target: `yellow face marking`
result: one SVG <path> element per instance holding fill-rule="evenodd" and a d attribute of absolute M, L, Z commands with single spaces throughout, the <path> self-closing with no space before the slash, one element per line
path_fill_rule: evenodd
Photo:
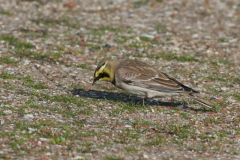
<path fill-rule="evenodd" d="M 104 77 L 99 79 L 101 80 L 99 81 L 110 81 L 112 80 L 108 77 Z"/>
<path fill-rule="evenodd" d="M 105 63 L 105 65 L 101 66 L 99 70 L 97 71 L 96 72 L 94 78 L 97 78 L 100 74 L 107 73 L 108 73 L 109 75 L 110 71 L 107 67 L 106 69 L 106 64 L 108 63 Z M 107 77 L 103 77 L 98 80 L 102 81 L 111 81 L 112 79 L 111 78 L 106 76 Z"/>
<path fill-rule="evenodd" d="M 95 77 L 94 78 L 98 77 L 100 73 L 101 74 L 102 73 L 106 65 L 106 62 L 105 65 L 101 66 L 99 70 L 95 73 Z"/>

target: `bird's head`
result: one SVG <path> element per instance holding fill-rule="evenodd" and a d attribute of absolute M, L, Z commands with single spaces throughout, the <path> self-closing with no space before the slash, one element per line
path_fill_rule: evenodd
<path fill-rule="evenodd" d="M 115 73 L 117 66 L 119 62 L 115 60 L 105 60 L 101 62 L 100 62 L 96 69 L 94 73 L 94 79 L 92 85 L 96 85 L 95 84 L 98 80 L 102 81 L 106 81 L 113 82 L 115 77 Z"/>

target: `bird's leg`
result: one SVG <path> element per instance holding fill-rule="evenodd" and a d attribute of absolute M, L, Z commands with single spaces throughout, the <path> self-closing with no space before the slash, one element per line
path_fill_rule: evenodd
<path fill-rule="evenodd" d="M 142 100 L 141 99 L 135 100 L 135 104 L 140 104 L 145 105 L 145 101 L 147 101 L 147 98 L 146 97 L 142 97 L 141 96 Z"/>
<path fill-rule="evenodd" d="M 145 96 L 143 99 L 143 106 L 145 106 L 145 101 L 147 101 L 147 98 Z"/>
<path fill-rule="evenodd" d="M 175 100 L 173 96 L 171 96 L 171 102 L 174 102 Z"/>

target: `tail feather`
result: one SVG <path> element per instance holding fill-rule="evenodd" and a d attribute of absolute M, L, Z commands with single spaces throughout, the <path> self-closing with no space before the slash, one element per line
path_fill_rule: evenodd
<path fill-rule="evenodd" d="M 182 95 L 186 96 L 195 100 L 199 103 L 208 107 L 212 109 L 216 106 L 213 105 L 209 102 L 195 95 L 187 93 L 182 93 Z"/>

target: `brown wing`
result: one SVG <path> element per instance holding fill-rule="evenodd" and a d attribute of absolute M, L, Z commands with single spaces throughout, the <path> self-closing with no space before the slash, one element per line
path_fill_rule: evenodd
<path fill-rule="evenodd" d="M 128 60 L 123 63 L 120 63 L 120 65 L 118 71 L 119 77 L 122 77 L 122 81 L 127 84 L 130 85 L 146 88 L 162 92 L 183 92 L 198 93 L 198 92 L 182 84 L 173 78 L 169 77 L 167 74 L 160 72 L 153 67 L 143 62 L 131 60 Z"/>

